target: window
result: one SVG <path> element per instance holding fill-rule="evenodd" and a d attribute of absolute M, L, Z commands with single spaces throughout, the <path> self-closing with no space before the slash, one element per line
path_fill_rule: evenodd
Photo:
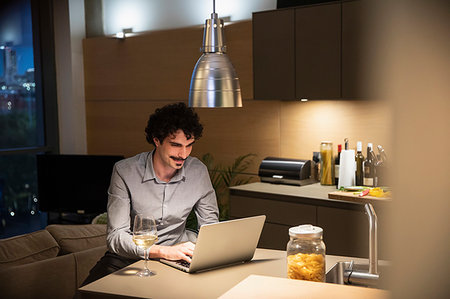
<path fill-rule="evenodd" d="M 3 0 L 0 5 L 0 239 L 44 228 L 47 222 L 47 216 L 39 211 L 39 201 L 37 196 L 36 159 L 35 154 L 45 152 L 57 152 L 56 86 L 54 76 L 54 51 L 52 41 L 52 22 L 50 1 L 24 0 Z"/>

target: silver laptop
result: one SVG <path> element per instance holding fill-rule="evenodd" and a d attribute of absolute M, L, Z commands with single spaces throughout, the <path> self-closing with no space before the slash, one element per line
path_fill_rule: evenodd
<path fill-rule="evenodd" d="M 192 259 L 190 264 L 184 261 L 172 261 L 160 259 L 161 262 L 174 267 L 180 270 L 190 273 L 221 267 L 228 265 L 247 262 L 252 259 L 259 240 L 266 216 L 262 215 L 251 217 L 238 219 L 203 225 L 200 229 L 194 251 Z"/>

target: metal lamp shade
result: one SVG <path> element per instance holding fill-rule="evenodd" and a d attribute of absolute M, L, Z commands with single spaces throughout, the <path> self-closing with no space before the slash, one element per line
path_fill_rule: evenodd
<path fill-rule="evenodd" d="M 225 53 L 216 52 L 214 53 L 204 53 L 197 62 L 194 69 L 191 80 L 189 94 L 189 106 L 194 107 L 207 107 L 211 108 L 218 107 L 242 107 L 242 99 L 239 81 L 231 61 Z"/>

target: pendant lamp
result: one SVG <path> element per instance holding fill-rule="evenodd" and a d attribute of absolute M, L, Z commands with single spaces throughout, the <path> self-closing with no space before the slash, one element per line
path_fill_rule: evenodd
<path fill-rule="evenodd" d="M 199 59 L 196 64 L 191 78 L 189 94 L 189 107 L 207 107 L 211 108 L 222 107 L 242 107 L 242 101 L 239 80 L 232 64 L 226 53 L 226 47 L 224 41 L 224 25 L 223 20 L 218 18 L 218 14 L 215 13 L 215 1 L 213 0 L 213 12 L 210 19 L 205 20 L 202 50 L 203 54 Z"/>

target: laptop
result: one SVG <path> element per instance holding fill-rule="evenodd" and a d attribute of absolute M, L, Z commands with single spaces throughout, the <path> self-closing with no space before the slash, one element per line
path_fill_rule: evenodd
<path fill-rule="evenodd" d="M 266 217 L 265 215 L 244 218 L 203 225 L 200 228 L 192 259 L 190 264 L 184 261 L 171 261 L 160 258 L 160 262 L 186 272 L 191 273 L 217 268 L 233 264 L 244 263 L 252 259 L 258 243 Z"/>

